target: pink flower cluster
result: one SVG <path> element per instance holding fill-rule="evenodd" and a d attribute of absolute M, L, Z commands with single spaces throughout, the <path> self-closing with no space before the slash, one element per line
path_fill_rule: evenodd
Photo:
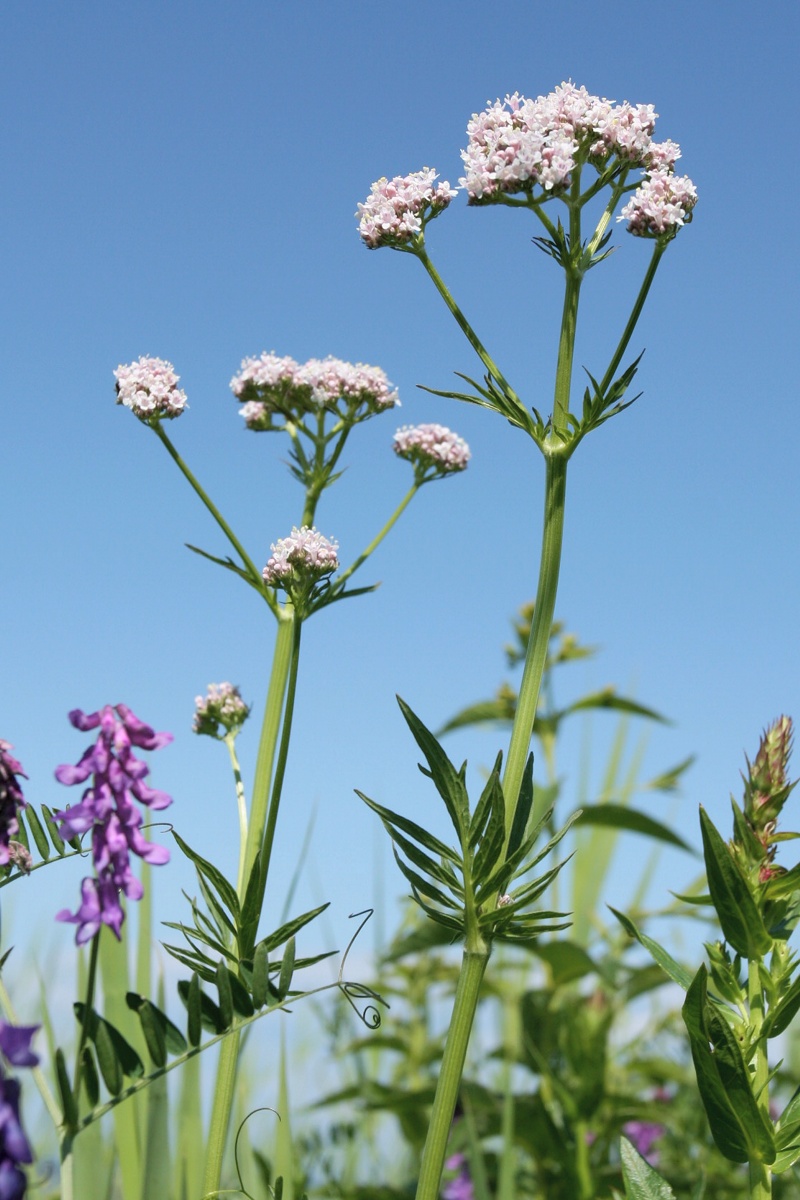
<path fill-rule="evenodd" d="M 179 379 L 172 364 L 162 359 L 143 356 L 133 363 L 119 366 L 114 373 L 116 380 L 117 402 L 129 408 L 143 420 L 177 417 L 188 406 L 185 392 L 177 387 Z"/>
<path fill-rule="evenodd" d="M 359 203 L 356 214 L 359 219 L 360 236 L 369 249 L 386 245 L 395 246 L 410 243 L 421 232 L 428 220 L 438 215 L 458 193 L 445 181 L 436 185 L 437 174 L 431 167 L 405 176 L 397 176 L 390 180 L 384 177 L 372 184 L 370 194 L 365 203 Z"/>
<path fill-rule="evenodd" d="M 272 554 L 262 572 L 264 580 L 269 586 L 286 588 L 296 582 L 302 587 L 320 579 L 336 570 L 339 565 L 337 554 L 339 544 L 334 540 L 329 540 L 313 527 L 304 526 L 299 529 L 294 526 L 289 537 L 280 539 L 271 546 Z"/>
<path fill-rule="evenodd" d="M 437 474 L 447 474 L 462 471 L 466 468 L 471 456 L 468 445 L 463 439 L 448 428 L 438 424 L 423 424 L 416 426 L 405 426 L 399 429 L 395 435 L 393 449 L 398 456 L 411 462 L 425 472 L 431 469 Z"/>
<path fill-rule="evenodd" d="M 473 115 L 467 127 L 468 145 L 462 154 L 466 174 L 462 180 L 471 204 L 488 203 L 513 193 L 531 193 L 537 184 L 546 193 L 556 193 L 569 187 L 575 166 L 589 160 L 602 170 L 612 157 L 645 169 L 670 169 L 681 152 L 675 142 L 653 143 L 652 136 L 657 115 L 652 105 L 618 104 L 591 94 L 584 88 L 565 81 L 549 94 L 530 101 L 516 93 L 487 106 L 484 112 Z"/>
<path fill-rule="evenodd" d="M 310 411 L 332 410 L 353 421 L 399 405 L 399 397 L 382 369 L 359 363 L 352 364 L 329 356 L 323 360 L 313 359 L 301 365 L 291 358 L 264 352 L 260 356 L 243 359 L 240 372 L 231 380 L 231 388 L 235 396 L 244 403 L 240 411 L 248 428 L 259 431 L 280 428 L 272 422 L 276 413 L 288 420 L 299 420 Z"/>
<path fill-rule="evenodd" d="M 193 723 L 193 731 L 198 734 L 205 734 L 219 739 L 232 732 L 238 733 L 249 715 L 250 708 L 244 701 L 237 687 L 228 682 L 217 684 L 209 684 L 206 697 L 200 696 L 195 697 L 195 706 L 196 710 Z"/>
<path fill-rule="evenodd" d="M 692 211 L 697 201 L 697 190 L 688 176 L 677 176 L 665 170 L 651 172 L 621 211 L 617 221 L 627 220 L 627 230 L 637 236 L 658 237 L 677 229 L 691 219 Z"/>

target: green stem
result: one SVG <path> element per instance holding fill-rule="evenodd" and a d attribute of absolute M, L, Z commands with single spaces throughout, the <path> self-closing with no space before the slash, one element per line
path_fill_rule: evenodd
<path fill-rule="evenodd" d="M 102 931 L 102 926 L 91 942 L 84 1012 L 76 1055 L 75 1069 L 73 1079 L 73 1092 L 77 1109 L 80 1105 L 80 1097 L 79 1093 L 82 1070 L 82 1051 L 88 1039 L 88 1032 L 95 988 L 100 938 Z"/>
<path fill-rule="evenodd" d="M 438 1200 L 444 1163 L 468 1045 L 482 981 L 489 958 L 489 949 L 485 946 L 478 950 L 465 950 L 459 975 L 452 1016 L 440 1069 L 420 1171 L 415 1200 Z"/>
<path fill-rule="evenodd" d="M 769 1072 L 768 1053 L 765 1039 L 759 1037 L 765 1014 L 764 994 L 760 976 L 760 959 L 750 959 L 748 965 L 748 996 L 749 1020 L 753 1031 L 752 1036 L 756 1047 L 752 1090 L 757 1099 L 758 1107 L 769 1121 Z M 750 1200 L 769 1200 L 772 1194 L 771 1171 L 768 1165 L 757 1161 L 750 1161 L 749 1166 Z"/>
<path fill-rule="evenodd" d="M 587 1138 L 589 1131 L 586 1121 L 578 1120 L 575 1127 L 575 1163 L 579 1189 L 579 1196 L 575 1200 L 593 1200 L 595 1193 L 589 1157 L 589 1142 Z"/>
<path fill-rule="evenodd" d="M 562 548 L 567 465 L 566 455 L 550 454 L 546 460 L 544 523 L 538 586 L 523 672 L 512 730 L 503 782 L 506 811 L 506 826 L 509 833 L 529 750 L 547 656 L 555 606 Z M 535 811 L 532 817 L 534 824 L 542 814 Z"/>
<path fill-rule="evenodd" d="M 261 877 L 260 898 L 262 902 L 267 881 L 277 819 L 284 779 L 290 741 L 298 672 L 302 623 L 301 618 L 295 618 L 293 625 L 293 633 L 290 664 L 280 746 L 261 850 Z"/>
<path fill-rule="evenodd" d="M 263 588 L 262 576 L 229 525 L 179 454 L 160 424 L 157 420 L 150 427 L 158 437 L 174 461 L 221 529 L 238 554 L 248 573 L 273 610 L 276 611 L 276 603 L 267 590 Z"/>
<path fill-rule="evenodd" d="M 654 250 L 634 305 L 616 350 L 600 384 L 600 390 L 603 394 L 611 384 L 632 336 L 643 308 L 662 256 L 666 249 L 667 241 L 657 240 L 654 246 Z"/>
<path fill-rule="evenodd" d="M 515 392 L 511 387 L 487 351 L 460 309 L 429 257 L 423 244 L 413 251 L 422 263 L 451 313 L 490 375 L 494 378 L 504 391 L 520 408 L 524 407 Z"/>
<path fill-rule="evenodd" d="M 250 819 L 247 838 L 244 871 L 244 879 L 248 879 L 254 860 L 263 840 L 273 769 L 275 751 L 277 746 L 291 660 L 295 619 L 294 611 L 289 606 L 279 609 L 279 619 L 271 672 L 257 757 L 251 801 Z"/>
<path fill-rule="evenodd" d="M 228 732 L 223 739 L 228 749 L 235 783 L 240 830 L 240 845 L 239 862 L 237 878 L 237 895 L 241 898 L 243 894 L 248 828 L 248 820 L 246 800 L 240 767 L 235 747 L 235 734 Z"/>
<path fill-rule="evenodd" d="M 345 571 L 337 577 L 336 583 L 340 584 L 352 576 L 355 572 L 368 558 L 388 534 L 422 485 L 416 481 L 380 531 L 367 547 Z"/>

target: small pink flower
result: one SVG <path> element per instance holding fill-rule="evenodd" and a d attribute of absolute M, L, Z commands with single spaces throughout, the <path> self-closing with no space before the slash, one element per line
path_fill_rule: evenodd
<path fill-rule="evenodd" d="M 338 543 L 325 537 L 313 527 L 304 526 L 299 529 L 294 526 L 289 537 L 281 539 L 271 546 L 272 554 L 261 574 L 268 585 L 290 591 L 296 586 L 301 589 L 307 588 L 310 583 L 314 583 L 338 569 Z"/>
<path fill-rule="evenodd" d="M 327 410 L 335 413 L 352 423 L 400 404 L 399 395 L 381 368 L 359 363 L 354 364 L 329 356 L 324 359 L 312 359 L 301 365 L 292 359 L 265 352 L 258 357 L 244 359 L 240 372 L 230 381 L 235 397 L 244 402 L 240 411 L 248 428 L 259 431 L 285 428 L 274 420 L 276 416 L 292 422 L 300 422 L 308 414 Z"/>
<path fill-rule="evenodd" d="M 430 478 L 437 475 L 452 474 L 466 469 L 471 456 L 467 443 L 448 428 L 438 424 L 422 424 L 418 426 L 406 426 L 399 429 L 395 436 L 393 446 L 395 453 L 411 462 Z"/>
<path fill-rule="evenodd" d="M 437 174 L 431 167 L 405 176 L 396 176 L 390 180 L 384 177 L 372 184 L 370 194 L 365 203 L 359 203 L 356 214 L 359 218 L 359 234 L 369 249 L 386 245 L 393 246 L 408 244 L 422 231 L 427 221 L 438 215 L 458 193 L 446 181 L 436 184 Z"/>
<path fill-rule="evenodd" d="M 131 409 L 141 420 L 148 421 L 163 418 L 171 419 L 180 415 L 188 405 L 185 392 L 177 386 L 180 377 L 175 373 L 173 365 L 165 360 L 142 356 L 134 363 L 118 366 L 114 373 L 116 380 L 117 402 Z"/>
<path fill-rule="evenodd" d="M 195 701 L 196 710 L 193 723 L 193 731 L 198 734 L 204 734 L 219 739 L 230 733 L 238 734 L 249 715 L 250 708 L 244 701 L 237 687 L 228 682 L 208 685 L 206 696 L 196 696 Z"/>
<path fill-rule="evenodd" d="M 618 216 L 617 221 L 627 220 L 627 230 L 636 236 L 655 237 L 676 232 L 679 227 L 691 220 L 693 210 L 697 201 L 697 190 L 688 176 L 677 176 L 665 170 L 657 170 L 645 179 Z"/>

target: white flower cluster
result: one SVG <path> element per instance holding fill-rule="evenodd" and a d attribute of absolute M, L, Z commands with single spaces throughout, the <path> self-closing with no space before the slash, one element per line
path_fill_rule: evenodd
<path fill-rule="evenodd" d="M 438 424 L 422 424 L 418 426 L 405 426 L 399 429 L 395 435 L 393 449 L 397 455 L 424 469 L 431 468 L 438 474 L 447 474 L 463 471 L 467 466 L 471 456 L 468 445 L 463 439 L 448 428 Z"/>
<path fill-rule="evenodd" d="M 129 408 L 143 420 L 177 417 L 188 406 L 185 392 L 177 387 L 179 378 L 170 362 L 157 358 L 142 356 L 134 363 L 119 366 L 114 373 L 116 380 L 117 402 Z"/>
<path fill-rule="evenodd" d="M 264 580 L 269 586 L 286 588 L 287 584 L 298 583 L 302 586 L 320 579 L 338 569 L 338 542 L 328 539 L 313 527 L 304 526 L 299 529 L 294 526 L 289 537 L 280 539 L 271 546 L 272 554 L 262 572 Z"/>
<path fill-rule="evenodd" d="M 677 229 L 691 219 L 692 211 L 697 201 L 697 190 L 688 176 L 676 176 L 668 171 L 661 170 L 651 173 L 633 195 L 618 217 L 618 221 L 627 220 L 627 230 L 637 236 L 658 237 Z"/>
<path fill-rule="evenodd" d="M 435 185 L 437 174 L 431 167 L 405 176 L 396 176 L 390 180 L 384 177 L 372 184 L 370 194 L 365 203 L 359 203 L 356 214 L 359 219 L 359 233 L 368 248 L 409 243 L 423 229 L 423 222 L 439 214 L 458 193 L 445 181 Z"/>
<path fill-rule="evenodd" d="M 248 428 L 258 430 L 274 429 L 273 418 L 276 414 L 290 420 L 299 420 L 310 411 L 344 409 L 351 419 L 358 419 L 400 405 L 399 396 L 382 369 L 360 363 L 352 364 L 330 356 L 322 360 L 312 359 L 301 365 L 291 358 L 264 352 L 260 356 L 243 359 L 240 372 L 231 379 L 231 388 L 235 396 L 244 402 L 240 411 Z"/>
<path fill-rule="evenodd" d="M 217 737 L 224 736 L 219 733 L 220 725 L 225 732 L 238 732 L 248 717 L 251 708 L 244 702 L 237 687 L 228 682 L 209 685 L 206 696 L 196 696 L 195 701 L 196 710 L 193 723 L 194 732 Z"/>

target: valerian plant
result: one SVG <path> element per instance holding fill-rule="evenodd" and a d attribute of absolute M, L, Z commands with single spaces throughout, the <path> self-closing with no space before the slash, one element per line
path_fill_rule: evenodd
<path fill-rule="evenodd" d="M 358 206 L 359 232 L 367 248 L 388 247 L 415 257 L 423 267 L 480 360 L 485 373 L 481 383 L 461 373 L 470 391 L 433 390 L 437 393 L 494 411 L 530 437 L 545 459 L 544 518 L 538 584 L 523 672 L 503 774 L 496 768 L 503 806 L 502 829 L 492 822 L 476 843 L 475 854 L 481 855 L 484 837 L 502 872 L 521 820 L 526 767 L 553 622 L 562 548 L 568 461 L 584 437 L 634 403 L 629 394 L 641 357 L 620 368 L 659 264 L 681 228 L 691 220 L 698 195 L 689 177 L 674 174 L 680 150 L 675 141 L 654 141 L 656 114 L 652 105 L 616 104 L 567 82 L 533 101 L 515 93 L 471 116 L 461 184 L 472 207 L 503 205 L 527 211 L 545 228 L 533 241 L 563 272 L 564 291 L 552 410 L 543 416 L 544 404 L 526 402 L 508 380 L 460 308 L 433 263 L 426 242 L 428 225 L 448 209 L 457 192 L 430 168 L 374 183 L 366 201 Z M 607 259 L 614 215 L 635 237 L 651 240 L 654 249 L 624 329 L 603 373 L 591 374 L 578 408 L 572 408 L 572 373 L 580 294 L 587 273 Z M 477 924 L 467 925 L 462 969 L 418 1181 L 417 1200 L 436 1200 L 478 993 L 490 957 L 492 928 L 502 928 L 506 894 L 499 888 L 485 893 Z M 523 827 L 523 835 L 546 816 L 541 805 L 532 804 Z M 449 812 L 456 802 L 442 779 L 429 767 Z M 592 230 L 583 229 L 589 206 L 603 208 Z"/>

